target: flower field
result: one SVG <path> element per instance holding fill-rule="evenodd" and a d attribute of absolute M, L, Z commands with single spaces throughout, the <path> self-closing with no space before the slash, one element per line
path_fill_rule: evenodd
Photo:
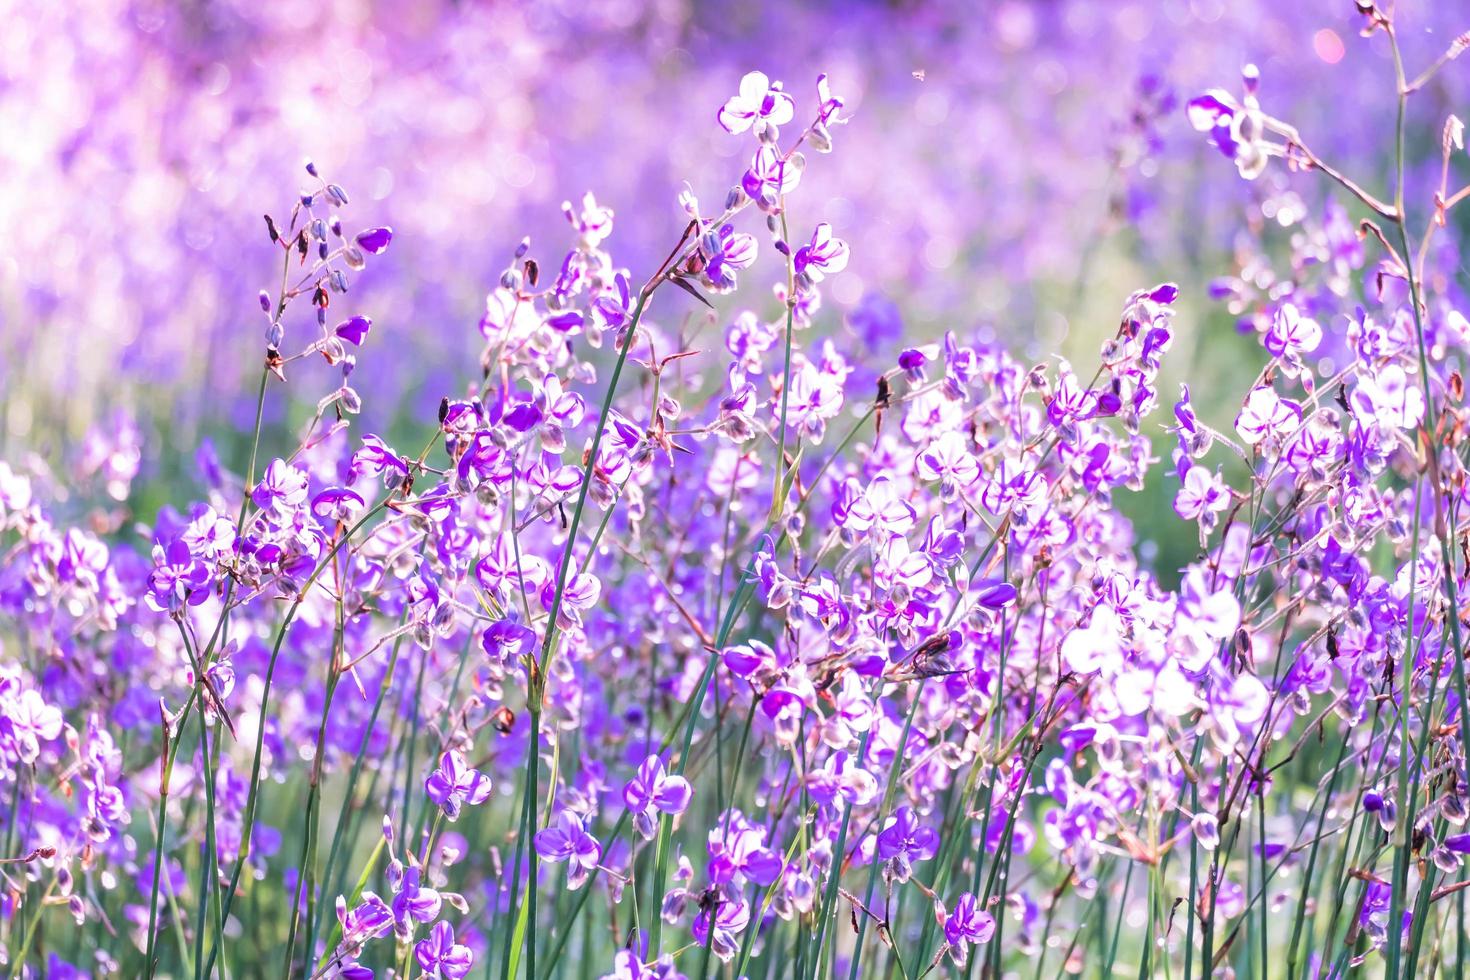
<path fill-rule="evenodd" d="M 9 977 L 523 978 L 527 980 L 1464 977 L 1470 884 L 1470 770 L 1462 726 L 1470 627 L 1470 270 L 1462 248 L 1470 229 L 1470 7 L 1432 0 L 1020 0 L 711 4 L 701 0 L 385 4 L 0 0 L 0 972 Z"/>

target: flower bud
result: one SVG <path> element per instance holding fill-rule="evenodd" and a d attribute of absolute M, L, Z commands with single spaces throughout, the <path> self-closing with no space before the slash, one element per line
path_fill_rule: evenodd
<path fill-rule="evenodd" d="M 661 914 L 665 922 L 676 923 L 683 917 L 687 904 L 688 893 L 683 889 L 673 889 L 665 895 L 661 904 Z"/>
<path fill-rule="evenodd" d="M 832 149 L 832 143 L 829 131 L 823 123 L 817 122 L 809 132 L 807 142 L 812 148 L 821 153 L 829 153 Z"/>
<path fill-rule="evenodd" d="M 1260 78 L 1260 73 L 1258 67 L 1252 63 L 1244 66 L 1242 70 L 1242 78 L 1244 89 L 1247 95 L 1254 95 L 1258 90 Z"/>
<path fill-rule="evenodd" d="M 351 414 L 360 414 L 362 406 L 360 398 L 353 388 L 344 385 L 340 390 L 340 402 L 344 410 Z"/>

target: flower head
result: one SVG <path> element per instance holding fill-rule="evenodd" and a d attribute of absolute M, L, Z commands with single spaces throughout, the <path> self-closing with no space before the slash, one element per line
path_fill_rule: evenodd
<path fill-rule="evenodd" d="M 780 81 L 773 82 L 761 71 L 751 71 L 741 78 L 738 94 L 730 98 L 720 109 L 717 115 L 719 124 L 730 134 L 745 133 L 758 119 L 777 126 L 784 125 L 794 117 L 795 104 L 791 96 L 784 91 Z"/>
<path fill-rule="evenodd" d="M 468 975 L 473 964 L 473 954 L 469 947 L 456 942 L 453 928 L 448 922 L 442 921 L 435 924 L 427 938 L 417 943 L 414 948 L 416 961 L 427 976 L 439 980 L 461 980 Z"/>
<path fill-rule="evenodd" d="M 450 821 L 457 821 L 463 804 L 478 805 L 488 799 L 491 791 L 491 780 L 478 771 L 467 766 L 458 752 L 452 750 L 442 755 L 440 765 L 426 780 L 426 791 L 429 798 L 439 806 Z"/>
<path fill-rule="evenodd" d="M 637 774 L 624 786 L 623 799 L 634 819 L 634 825 L 645 838 L 652 838 L 656 825 L 652 815 L 654 811 L 677 816 L 687 808 L 692 797 L 692 787 L 682 776 L 668 774 L 661 759 L 651 754 L 639 767 Z"/>
<path fill-rule="evenodd" d="M 539 856 L 545 861 L 568 861 L 567 884 L 569 889 L 576 890 L 584 884 L 601 859 L 602 853 L 601 845 L 585 828 L 583 818 L 568 810 L 562 810 L 555 825 L 537 833 L 534 838 L 534 845 Z"/>

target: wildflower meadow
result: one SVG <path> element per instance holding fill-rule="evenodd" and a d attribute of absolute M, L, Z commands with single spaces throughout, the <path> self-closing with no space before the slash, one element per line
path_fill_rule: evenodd
<path fill-rule="evenodd" d="M 1470 768 L 1462 725 L 1470 635 L 1469 162 L 1470 5 L 1454 0 L 1162 0 L 493 2 L 0 0 L 0 972 L 7 977 L 628 980 L 1464 977 L 1470 954 Z"/>

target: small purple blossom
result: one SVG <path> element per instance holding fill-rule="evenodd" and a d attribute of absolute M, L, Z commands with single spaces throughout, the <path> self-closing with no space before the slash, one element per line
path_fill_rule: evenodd
<path fill-rule="evenodd" d="M 1236 429 L 1244 442 L 1253 446 L 1265 440 L 1282 438 L 1294 431 L 1300 425 L 1302 418 L 1302 407 L 1295 402 L 1281 398 L 1273 389 L 1265 385 L 1252 389 L 1236 420 Z"/>
<path fill-rule="evenodd" d="M 355 240 L 358 246 L 364 251 L 370 254 L 381 254 L 386 250 L 393 237 L 393 231 L 391 227 L 382 226 L 366 230 L 357 234 Z"/>
<path fill-rule="evenodd" d="M 661 759 L 652 754 L 639 766 L 637 774 L 624 785 L 623 799 L 634 819 L 634 826 L 645 839 L 652 839 L 657 825 L 653 815 L 654 811 L 673 816 L 683 813 L 692 798 L 692 787 L 682 776 L 668 774 Z"/>
<path fill-rule="evenodd" d="M 199 605 L 210 597 L 210 574 L 205 564 L 194 555 L 186 541 L 178 538 L 166 547 L 154 546 L 154 567 L 148 578 L 148 600 L 155 609 L 176 613 L 191 605 Z"/>
<path fill-rule="evenodd" d="M 442 904 L 442 899 L 438 890 L 421 886 L 422 870 L 417 867 L 410 867 L 404 872 L 391 904 L 396 933 L 403 940 L 411 936 L 416 923 L 422 924 L 432 922 L 437 918 Z"/>
<path fill-rule="evenodd" d="M 362 346 L 372 326 L 372 321 L 369 317 L 358 315 L 338 324 L 334 331 L 337 337 L 347 341 L 355 346 Z"/>
<path fill-rule="evenodd" d="M 441 755 L 440 765 L 426 780 L 426 791 L 429 798 L 442 809 L 447 819 L 452 822 L 457 820 L 464 804 L 479 805 L 489 798 L 491 787 L 490 778 L 468 766 L 458 752 L 452 750 Z"/>
<path fill-rule="evenodd" d="M 563 810 L 558 816 L 555 825 L 535 834 L 534 845 L 538 855 L 544 860 L 568 863 L 567 874 L 567 888 L 576 890 L 586 883 L 592 871 L 597 867 L 602 855 L 602 846 L 585 828 L 583 818 L 567 810 Z"/>
<path fill-rule="evenodd" d="M 933 857 L 938 847 L 938 834 L 933 828 L 923 825 L 910 806 L 901 806 L 877 837 L 877 854 L 884 861 L 895 880 L 906 881 L 910 877 L 912 864 Z"/>
<path fill-rule="evenodd" d="M 794 261 L 796 273 L 804 276 L 813 283 L 821 282 L 825 277 L 842 271 L 848 264 L 850 252 L 847 242 L 833 236 L 830 224 L 823 222 L 816 225 L 809 243 L 796 250 Z"/>
<path fill-rule="evenodd" d="M 440 921 L 434 925 L 428 937 L 414 945 L 415 960 L 427 976 L 439 980 L 461 980 L 469 974 L 475 957 L 469 947 L 456 942 L 453 928 L 448 922 Z"/>
<path fill-rule="evenodd" d="M 730 98 L 718 111 L 718 122 L 728 133 L 737 134 L 745 132 L 759 119 L 777 126 L 784 125 L 793 118 L 795 105 L 791 96 L 784 92 L 780 81 L 771 82 L 765 74 L 759 71 L 751 71 L 741 78 L 738 94 Z"/>
<path fill-rule="evenodd" d="M 971 893 L 964 893 L 956 901 L 954 908 L 949 911 L 942 924 L 946 941 L 953 947 L 964 951 L 968 946 L 988 943 L 994 933 L 996 924 L 993 916 L 979 907 L 977 897 Z"/>

